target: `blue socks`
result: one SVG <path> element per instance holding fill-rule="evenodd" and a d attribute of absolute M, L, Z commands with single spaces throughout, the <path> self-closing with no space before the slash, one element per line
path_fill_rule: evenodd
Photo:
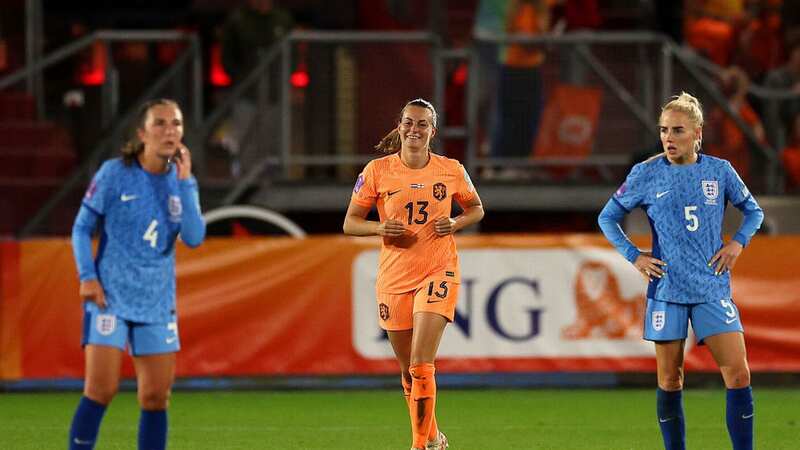
<path fill-rule="evenodd" d="M 728 389 L 726 397 L 726 419 L 728 431 L 733 445 L 733 450 L 753 450 L 753 434 L 754 408 L 752 390 L 750 386 L 737 389 Z"/>
<path fill-rule="evenodd" d="M 734 450 L 753 450 L 753 431 L 754 411 L 752 390 L 749 386 L 744 388 L 727 390 L 726 401 L 726 423 Z M 657 391 L 657 413 L 665 448 L 667 450 L 685 450 L 685 426 L 682 403 L 682 391 L 663 391 L 660 387 Z"/>
<path fill-rule="evenodd" d="M 665 391 L 659 388 L 657 390 L 657 413 L 664 444 L 666 450 L 685 450 L 685 425 L 682 402 L 682 391 Z"/>
<path fill-rule="evenodd" d="M 69 450 L 89 450 L 94 449 L 99 429 L 106 408 L 107 407 L 84 396 L 82 396 L 73 418 L 69 436 Z"/>
<path fill-rule="evenodd" d="M 138 438 L 138 450 L 165 450 L 167 438 L 167 414 L 166 410 L 141 410 Z"/>

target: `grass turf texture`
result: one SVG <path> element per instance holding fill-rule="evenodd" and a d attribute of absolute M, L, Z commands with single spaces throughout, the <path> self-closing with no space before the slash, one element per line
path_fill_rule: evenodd
<path fill-rule="evenodd" d="M 169 416 L 169 449 L 255 450 L 260 449 L 406 449 L 410 447 L 410 428 L 406 408 L 399 391 L 243 392 L 177 392 L 173 394 Z M 655 413 L 655 390 L 619 390 L 441 390 L 437 404 L 437 416 L 451 443 L 450 450 L 489 449 L 542 449 L 641 450 L 662 448 Z M 74 393 L 0 393 L 0 449 L 66 449 L 68 428 L 80 395 Z M 756 388 L 756 447 L 769 450 L 797 449 L 800 435 L 800 391 Z M 687 422 L 687 445 L 694 449 L 730 449 L 724 414 L 725 390 L 686 390 L 684 400 Z M 134 393 L 120 393 L 107 411 L 98 440 L 97 449 L 135 449 L 139 413 Z"/>

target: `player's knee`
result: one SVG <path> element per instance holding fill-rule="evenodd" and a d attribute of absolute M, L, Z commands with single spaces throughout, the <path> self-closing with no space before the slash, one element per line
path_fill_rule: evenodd
<path fill-rule="evenodd" d="M 683 389 L 683 377 L 681 372 L 675 372 L 677 373 L 664 374 L 660 374 L 658 382 L 660 388 L 665 391 L 677 391 Z"/>
<path fill-rule="evenodd" d="M 84 396 L 100 404 L 107 405 L 111 402 L 118 391 L 118 386 L 110 384 L 106 385 L 95 383 L 86 383 L 84 390 Z"/>
<path fill-rule="evenodd" d="M 751 382 L 750 371 L 746 364 L 733 367 L 720 367 L 726 387 L 730 389 L 737 389 L 749 386 Z"/>
<path fill-rule="evenodd" d="M 167 409 L 170 395 L 170 390 L 162 390 L 148 389 L 139 391 L 138 397 L 141 408 L 147 410 L 160 410 Z"/>

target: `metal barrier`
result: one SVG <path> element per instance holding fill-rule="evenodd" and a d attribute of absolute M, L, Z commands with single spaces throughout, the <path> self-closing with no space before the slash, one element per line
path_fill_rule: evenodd
<path fill-rule="evenodd" d="M 290 78 L 294 66 L 298 64 L 298 54 L 304 46 L 330 46 L 329 53 L 341 56 L 338 50 L 359 46 L 379 45 L 383 47 L 417 45 L 429 48 L 427 62 L 432 66 L 432 101 L 442 105 L 444 96 L 444 71 L 441 66 L 442 44 L 436 35 L 423 32 L 293 31 L 281 42 L 262 54 L 259 63 L 203 122 L 200 148 L 207 150 L 211 145 L 211 136 L 227 123 L 247 129 L 238 133 L 244 139 L 231 150 L 230 174 L 201 174 L 210 185 L 231 186 L 221 202 L 222 206 L 236 203 L 248 189 L 254 186 L 264 187 L 275 180 L 303 179 L 303 170 L 315 168 L 329 169 L 339 166 L 360 167 L 374 156 L 356 153 L 353 142 L 336 147 L 334 154 L 327 154 L 330 149 L 315 152 L 307 149 L 303 143 L 297 143 L 299 134 L 297 128 L 303 125 L 302 108 L 297 106 Z M 246 119 L 236 118 L 236 107 L 249 102 L 252 111 Z M 328 73 L 312 73 L 311 77 L 333 77 Z M 445 128 L 439 132 L 455 134 L 452 130 Z M 445 123 L 443 111 L 439 114 L 441 123 Z M 252 121 L 245 126 L 235 121 Z M 347 87 L 340 87 L 337 92 L 346 91 Z M 268 174 L 269 169 L 275 170 Z"/>
<path fill-rule="evenodd" d="M 437 35 L 421 32 L 295 31 L 263 54 L 260 63 L 233 89 L 211 113 L 202 118 L 202 82 L 199 43 L 195 35 L 175 31 L 137 32 L 100 31 L 59 49 L 0 81 L 0 89 L 28 79 L 83 49 L 96 40 L 115 41 L 146 40 L 187 40 L 191 45 L 160 79 L 140 97 L 140 101 L 182 86 L 177 82 L 182 72 L 189 72 L 191 86 L 189 123 L 197 126 L 186 134 L 194 153 L 195 171 L 203 187 L 224 189 L 227 193 L 210 202 L 211 206 L 240 203 L 247 192 L 265 188 L 278 181 L 308 186 L 315 175 L 321 184 L 346 185 L 365 162 L 377 156 L 356 138 L 361 121 L 374 120 L 363 135 L 383 136 L 377 126 L 392 125 L 388 119 L 373 120 L 379 112 L 385 117 L 386 99 L 363 101 L 373 109 L 339 108 L 345 95 L 356 95 L 364 83 L 379 83 L 378 92 L 391 92 L 410 83 L 402 74 L 392 73 L 383 80 L 368 80 L 369 74 L 385 67 L 366 67 L 362 74 L 356 70 L 361 57 L 377 50 L 386 59 L 379 63 L 400 68 L 417 64 L 419 85 L 410 88 L 431 99 L 440 111 L 438 143 L 459 140 L 466 146 L 460 157 L 477 181 L 485 181 L 493 169 L 513 168 L 528 175 L 512 182 L 524 188 L 532 181 L 565 189 L 613 185 L 620 181 L 633 161 L 633 153 L 656 148 L 659 105 L 678 90 L 687 90 L 699 96 L 706 106 L 718 106 L 734 121 L 765 166 L 760 192 L 780 193 L 781 169 L 777 151 L 759 141 L 738 115 L 728 106 L 713 78 L 722 69 L 677 46 L 660 34 L 645 32 L 571 33 L 559 36 L 477 35 L 469 48 L 445 49 Z M 544 68 L 551 80 L 603 89 L 604 111 L 591 152 L 584 157 L 497 157 L 486 150 L 492 127 L 494 86 L 484 80 L 497 59 L 488 64 L 483 49 L 493 50 L 511 44 L 539 45 L 548 55 Z M 103 98 L 105 106 L 102 121 L 116 124 L 94 148 L 90 158 L 21 232 L 30 236 L 64 196 L 92 171 L 109 150 L 117 147 L 132 119 L 133 110 L 119 116 L 116 68 L 109 64 Z M 242 102 L 253 118 L 220 172 L 219 161 L 207 162 L 215 157 L 212 142 Z M 445 105 L 446 79 L 455 64 L 467 64 L 468 74 L 463 101 L 465 112 L 464 125 L 451 123 Z M 311 78 L 328 82 L 327 91 L 308 94 L 290 84 L 293 69 L 308 64 Z M 789 95 L 751 86 L 752 96 L 778 101 Z M 413 58 L 396 57 L 415 48 Z M 314 117 L 324 110 L 323 120 Z M 334 129 L 344 123 L 349 129 Z M 564 170 L 574 174 L 563 178 Z M 257 195 L 249 200 L 259 202 Z"/>
<path fill-rule="evenodd" d="M 119 76 L 110 57 L 106 70 L 105 82 L 102 87 L 103 113 L 100 122 L 108 125 L 106 134 L 93 147 L 85 160 L 64 182 L 59 190 L 53 194 L 17 235 L 25 237 L 42 232 L 40 225 L 69 193 L 85 184 L 100 162 L 121 146 L 135 118 L 136 108 L 146 100 L 161 96 L 186 99 L 184 106 L 190 125 L 201 123 L 203 97 L 202 88 L 202 60 L 199 39 L 195 34 L 176 31 L 132 31 L 98 31 L 60 48 L 20 70 L 0 79 L 0 89 L 8 88 L 24 80 L 41 78 L 43 71 L 87 48 L 95 42 L 187 41 L 188 46 L 168 69 L 133 102 L 133 107 L 119 115 Z M 186 85 L 180 80 L 181 75 L 189 78 L 190 92 L 181 93 Z M 202 168 L 203 160 L 201 153 L 195 163 Z M 190 130 L 186 136 L 186 140 L 193 140 Z M 34 89 L 32 94 L 38 96 L 43 92 Z M 40 117 L 45 117 L 44 111 L 39 110 Z M 36 84 L 28 83 L 28 88 Z M 37 104 L 42 102 L 37 98 Z"/>
<path fill-rule="evenodd" d="M 307 237 L 306 232 L 297 224 L 281 214 L 264 208 L 247 205 L 232 205 L 230 206 L 224 206 L 204 213 L 203 217 L 207 225 L 223 220 L 230 219 L 256 219 L 272 225 L 282 230 L 292 237 L 299 239 L 303 239 Z"/>
<path fill-rule="evenodd" d="M 763 159 L 768 168 L 762 191 L 780 192 L 780 166 L 776 150 L 757 140 L 749 128 L 728 105 L 712 78 L 720 70 L 701 58 L 676 46 L 663 35 L 647 32 L 578 32 L 559 36 L 477 35 L 471 46 L 461 50 L 444 49 L 436 36 L 423 33 L 322 32 L 295 31 L 270 51 L 266 59 L 245 83 L 255 83 L 255 72 L 263 73 L 270 63 L 279 66 L 278 75 L 269 81 L 277 85 L 280 92 L 280 138 L 276 149 L 260 141 L 260 156 L 247 165 L 250 170 L 232 179 L 231 194 L 226 197 L 225 205 L 237 201 L 249 187 L 277 180 L 303 179 L 302 175 L 293 175 L 293 171 L 321 167 L 349 166 L 356 170 L 375 155 L 350 150 L 344 154 L 320 154 L 297 148 L 298 132 L 293 122 L 305 120 L 292 105 L 292 88 L 289 79 L 300 45 L 324 44 L 345 45 L 372 43 L 387 46 L 391 42 L 424 43 L 430 46 L 428 55 L 433 85 L 432 100 L 440 111 L 439 140 L 466 139 L 466 151 L 462 158 L 474 177 L 480 180 L 488 168 L 510 168 L 526 170 L 533 176 L 522 178 L 547 183 L 564 181 L 548 176 L 555 170 L 563 169 L 593 171 L 597 177 L 593 182 L 613 184 L 618 182 L 633 162 L 633 153 L 654 147 L 658 141 L 657 122 L 661 103 L 679 90 L 689 90 L 699 97 L 706 106 L 719 106 L 740 128 L 756 156 Z M 599 137 L 592 152 L 584 158 L 555 157 L 497 157 L 484 150 L 486 137 L 492 133 L 491 106 L 485 106 L 486 98 L 494 95 L 492 86 L 482 85 L 481 72 L 487 70 L 480 54 L 482 47 L 498 47 L 511 44 L 537 45 L 546 50 L 555 65 L 564 65 L 565 59 L 572 58 L 572 64 L 581 66 L 585 85 L 602 88 L 618 120 L 627 122 L 626 128 L 633 130 L 628 139 L 621 140 L 615 130 Z M 447 65 L 453 61 L 467 63 L 469 68 L 468 83 L 465 94 L 466 122 L 464 126 L 452 126 L 445 114 L 444 102 Z M 606 117 L 601 117 L 599 127 L 610 127 Z M 751 92 L 758 96 L 766 91 L 754 86 Z M 269 167 L 276 169 L 268 177 L 263 176 Z M 311 73 L 311 77 L 331 76 L 325 73 Z M 236 101 L 230 97 L 225 104 L 226 109 Z M 571 183 L 581 184 L 580 177 L 573 177 Z M 391 89 L 391 82 L 403 82 L 396 79 L 387 81 L 387 88 Z M 617 141 L 606 142 L 612 133 Z M 570 73 L 560 75 L 569 80 Z"/>

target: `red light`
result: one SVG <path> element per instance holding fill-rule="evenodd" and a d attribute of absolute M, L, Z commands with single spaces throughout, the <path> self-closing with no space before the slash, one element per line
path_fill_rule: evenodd
<path fill-rule="evenodd" d="M 95 41 L 92 46 L 92 51 L 90 61 L 82 66 L 79 75 L 80 83 L 87 86 L 95 86 L 104 84 L 107 60 L 107 55 L 105 43 L 99 41 Z"/>
<path fill-rule="evenodd" d="M 457 85 L 462 86 L 466 83 L 468 76 L 468 68 L 466 64 L 462 63 L 457 68 L 453 75 L 453 82 Z"/>
<path fill-rule="evenodd" d="M 290 79 L 290 83 L 293 87 L 298 88 L 304 88 L 308 86 L 310 79 L 308 73 L 304 70 L 297 70 L 291 74 Z"/>
<path fill-rule="evenodd" d="M 212 85 L 216 87 L 223 87 L 231 85 L 231 78 L 226 72 L 222 63 L 221 51 L 221 47 L 220 43 L 214 43 L 210 50 L 210 71 L 209 78 Z"/>
<path fill-rule="evenodd" d="M 105 80 L 105 71 L 103 70 L 93 69 L 95 70 L 88 71 L 81 73 L 80 77 L 80 81 L 82 85 L 89 86 L 96 86 L 104 84 Z"/>

